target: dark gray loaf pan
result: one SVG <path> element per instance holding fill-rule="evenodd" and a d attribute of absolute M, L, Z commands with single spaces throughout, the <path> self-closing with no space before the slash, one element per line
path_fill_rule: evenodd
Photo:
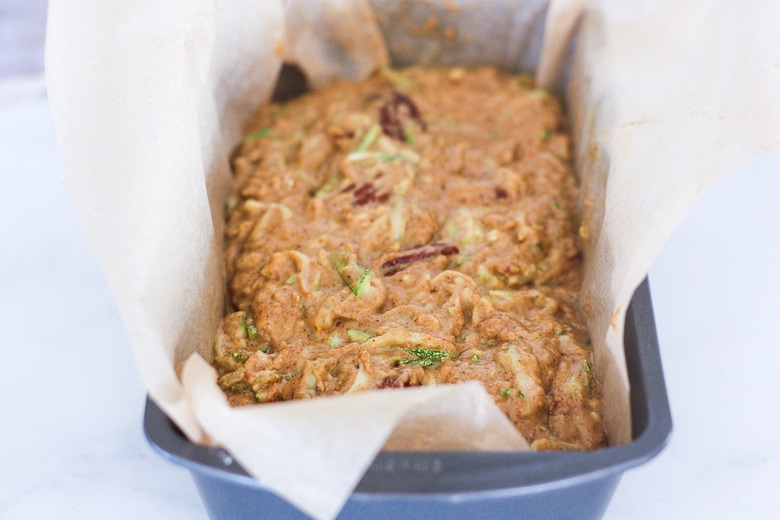
<path fill-rule="evenodd" d="M 631 389 L 633 441 L 629 444 L 588 452 L 567 453 L 555 452 L 498 452 L 476 453 L 452 452 L 383 452 L 378 455 L 337 518 L 378 520 L 399 518 L 440 519 L 598 519 L 602 517 L 624 471 L 647 461 L 662 450 L 671 432 L 671 419 L 659 352 L 648 283 L 646 279 L 637 289 L 628 310 L 624 343 Z M 148 441 L 164 457 L 190 470 L 212 520 L 270 519 L 304 519 L 309 518 L 249 475 L 223 450 L 191 444 L 152 401 L 147 401 L 143 427 Z"/>

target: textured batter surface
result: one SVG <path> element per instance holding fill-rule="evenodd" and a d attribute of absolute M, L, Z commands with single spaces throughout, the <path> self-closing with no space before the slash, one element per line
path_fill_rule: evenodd
<path fill-rule="evenodd" d="M 265 107 L 260 128 L 248 136 L 234 162 L 236 192 L 228 202 L 226 257 L 230 298 L 236 311 L 223 320 L 216 343 L 214 365 L 219 369 L 220 383 L 233 405 L 314 397 L 355 391 L 478 380 L 535 449 L 592 449 L 606 445 L 600 401 L 600 386 L 592 371 L 589 335 L 575 308 L 581 273 L 576 210 L 577 184 L 569 159 L 569 143 L 559 103 L 544 91 L 533 89 L 527 78 L 507 76 L 489 68 L 470 69 L 385 70 L 361 84 L 340 82 L 286 104 Z"/>

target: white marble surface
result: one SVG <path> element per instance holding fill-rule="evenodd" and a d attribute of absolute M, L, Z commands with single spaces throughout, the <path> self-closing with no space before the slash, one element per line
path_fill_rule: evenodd
<path fill-rule="evenodd" d="M 0 366 L 0 519 L 206 519 L 206 515 L 187 472 L 165 461 L 149 448 L 140 429 L 144 397 L 115 304 L 60 184 L 63 168 L 46 99 L 17 99 L 0 105 Z M 780 232 L 780 156 L 762 159 L 715 186 L 672 237 L 651 272 L 651 284 L 675 428 L 669 447 L 655 460 L 626 474 L 607 513 L 606 519 L 767 519 L 780 517 L 777 487 L 780 482 L 780 406 L 776 403 L 780 392 L 780 333 Z"/>

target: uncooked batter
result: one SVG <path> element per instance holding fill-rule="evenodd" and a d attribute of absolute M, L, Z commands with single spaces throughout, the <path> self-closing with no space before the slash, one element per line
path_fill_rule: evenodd
<path fill-rule="evenodd" d="M 372 389 L 387 389 L 478 380 L 535 449 L 592 449 L 606 445 L 598 382 L 594 377 L 589 335 L 575 308 L 581 275 L 576 204 L 578 190 L 569 155 L 570 146 L 559 102 L 525 78 L 502 74 L 491 68 L 413 69 L 384 71 L 359 84 L 342 81 L 283 105 L 271 104 L 263 110 L 261 126 L 246 138 L 234 163 L 236 190 L 227 205 L 227 275 L 234 312 L 223 320 L 217 338 L 214 363 L 220 374 L 219 382 L 233 405 L 307 398 Z"/>

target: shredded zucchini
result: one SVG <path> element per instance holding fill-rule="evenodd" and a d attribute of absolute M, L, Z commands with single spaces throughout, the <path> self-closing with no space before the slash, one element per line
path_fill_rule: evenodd
<path fill-rule="evenodd" d="M 363 343 L 369 340 L 373 336 L 370 333 L 356 329 L 347 328 L 347 334 L 350 340 L 357 343 Z"/>
<path fill-rule="evenodd" d="M 417 347 L 405 349 L 409 352 L 417 357 L 414 359 L 405 359 L 400 361 L 401 364 L 414 364 L 424 366 L 422 367 L 432 366 L 441 362 L 451 357 L 449 353 L 445 351 L 436 349 L 429 349 Z"/>
<path fill-rule="evenodd" d="M 382 130 L 380 125 L 375 123 L 368 129 L 359 143 L 353 152 L 360 152 L 364 151 L 372 145 L 378 138 L 381 134 Z"/>

